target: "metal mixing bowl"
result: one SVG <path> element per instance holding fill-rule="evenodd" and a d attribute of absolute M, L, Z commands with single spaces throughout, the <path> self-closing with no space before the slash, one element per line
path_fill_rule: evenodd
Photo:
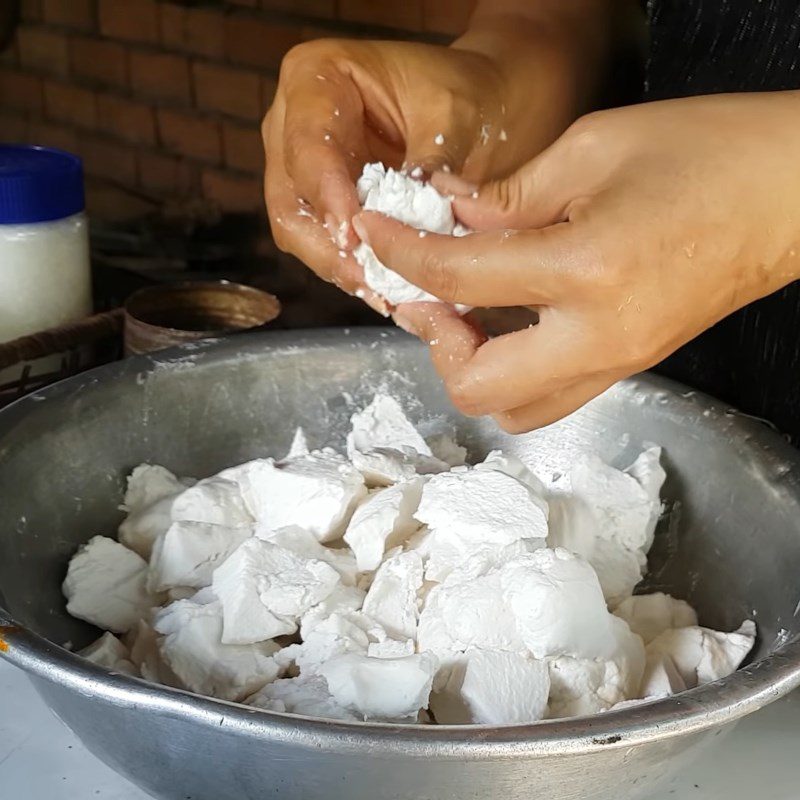
<path fill-rule="evenodd" d="M 124 361 L 63 382 L 0 412 L 0 655 L 27 671 L 41 696 L 96 755 L 158 798 L 204 800 L 266 798 L 481 798 L 569 800 L 628 800 L 646 795 L 658 781 L 684 766 L 731 723 L 789 692 L 800 680 L 800 455 L 769 429 L 673 383 L 649 376 L 621 383 L 570 419 L 524 437 L 507 437 L 489 421 L 461 418 L 450 407 L 423 348 L 406 336 L 389 331 L 324 331 L 309 333 L 259 333 Z M 627 464 L 646 441 L 663 444 L 669 477 L 664 491 L 668 506 L 651 559 L 649 587 L 669 590 L 695 604 L 705 625 L 730 631 L 748 616 L 758 621 L 760 636 L 752 663 L 731 677 L 671 699 L 595 717 L 498 728 L 398 726 L 336 723 L 265 712 L 204 698 L 106 672 L 62 648 L 65 642 L 84 647 L 98 632 L 66 615 L 60 587 L 68 560 L 78 545 L 97 533 L 112 534 L 122 515 L 117 509 L 127 472 L 144 459 L 161 463 L 180 474 L 203 476 L 254 457 L 285 452 L 296 424 L 305 426 L 312 444 L 342 446 L 352 408 L 367 402 L 378 385 L 401 395 L 415 421 L 442 415 L 454 422 L 473 459 L 501 446 L 546 470 L 561 471 L 579 450 L 590 448 L 618 465 Z"/>

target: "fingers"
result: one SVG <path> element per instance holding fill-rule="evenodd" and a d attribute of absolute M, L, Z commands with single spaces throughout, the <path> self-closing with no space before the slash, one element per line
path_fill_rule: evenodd
<path fill-rule="evenodd" d="M 310 204 L 329 228 L 339 248 L 350 248 L 357 242 L 348 223 L 359 208 L 355 182 L 361 164 L 365 160 L 363 128 L 363 103 L 354 85 L 337 71 L 330 69 L 323 73 L 307 72 L 296 74 L 286 90 L 283 144 L 287 172 L 294 184 L 296 193 Z"/>
<path fill-rule="evenodd" d="M 400 326 L 417 335 L 429 345 L 433 363 L 456 407 L 474 414 L 487 413 L 506 404 L 516 373 L 524 380 L 526 372 L 511 372 L 521 366 L 512 359 L 506 360 L 501 368 L 503 377 L 492 389 L 486 406 L 482 409 L 476 406 L 464 407 L 465 402 L 474 403 L 469 388 L 470 375 L 483 368 L 478 355 L 492 344 L 485 336 L 457 314 L 452 308 L 439 304 L 415 303 L 399 307 L 395 313 L 395 319 Z M 575 411 L 615 383 L 616 377 L 606 374 L 571 380 L 566 377 L 561 388 L 549 389 L 553 384 L 551 379 L 522 392 L 538 398 L 504 411 L 495 411 L 494 418 L 503 429 L 511 433 L 521 433 L 551 424 Z M 501 349 L 508 351 L 510 345 L 517 349 L 520 333 L 506 337 Z"/>
<path fill-rule="evenodd" d="M 452 307 L 439 303 L 415 303 L 400 305 L 394 312 L 395 322 L 406 331 L 417 336 L 430 347 L 431 358 L 448 391 L 458 383 L 459 374 L 469 363 L 478 349 L 486 340 L 485 335 L 476 327 L 460 316 Z"/>
<path fill-rule="evenodd" d="M 479 187 L 463 180 L 460 176 L 441 172 L 433 175 L 432 183 L 440 193 L 454 195 L 453 208 L 458 220 L 474 230 L 543 228 L 566 219 L 566 207 L 577 189 L 576 181 L 568 181 L 564 165 L 547 157 L 548 151 L 542 154 L 507 177 L 495 180 Z"/>
<path fill-rule="evenodd" d="M 375 212 L 363 212 L 353 219 L 361 238 L 371 246 L 382 263 L 414 284 L 446 302 L 464 304 L 477 307 L 531 305 L 549 305 L 570 291 L 579 264 L 594 257 L 590 247 L 583 245 L 574 227 L 567 223 L 540 230 L 518 231 L 491 231 L 460 237 L 443 236 L 427 233 L 421 236 L 419 231 Z"/>
<path fill-rule="evenodd" d="M 456 194 L 453 205 L 455 214 L 462 223 L 475 230 L 538 228 L 566 220 L 566 209 L 570 200 L 579 189 L 579 184 L 568 179 L 560 165 L 546 158 L 543 154 L 506 178 L 493 181 L 470 193 L 459 192 L 445 176 L 437 176 L 435 184 L 441 190 Z"/>
<path fill-rule="evenodd" d="M 576 205 L 597 193 L 613 170 L 619 156 L 619 145 L 598 134 L 598 124 L 591 116 L 582 119 L 539 155 L 508 176 L 488 183 L 478 189 L 455 176 L 440 172 L 433 176 L 432 183 L 442 193 L 454 195 L 454 211 L 461 222 L 474 230 L 538 228 L 569 220 Z"/>
<path fill-rule="evenodd" d="M 413 304 L 400 307 L 395 315 L 399 325 L 416 334 L 430 345 L 434 362 L 456 407 L 464 413 L 471 415 L 495 414 L 532 405 L 565 390 L 578 381 L 597 378 L 597 352 L 591 340 L 564 320 L 554 320 L 547 317 L 539 325 L 487 341 L 451 309 L 433 304 Z"/>
<path fill-rule="evenodd" d="M 494 415 L 496 422 L 507 432 L 516 434 L 526 432 L 552 424 L 574 412 L 605 391 L 616 382 L 611 376 L 601 376 L 578 381 L 563 389 L 532 403 Z"/>
<path fill-rule="evenodd" d="M 280 135 L 283 107 L 279 100 L 269 113 L 263 129 L 267 164 L 265 175 L 265 188 L 268 215 L 276 244 L 283 250 L 292 254 L 304 262 L 322 279 L 334 283 L 347 292 L 362 297 L 372 308 L 385 316 L 386 312 L 385 304 L 363 285 L 363 272 L 350 253 L 342 250 L 334 243 L 328 230 L 322 225 L 315 212 L 307 205 L 299 201 L 292 181 L 284 169 L 283 139 Z"/>

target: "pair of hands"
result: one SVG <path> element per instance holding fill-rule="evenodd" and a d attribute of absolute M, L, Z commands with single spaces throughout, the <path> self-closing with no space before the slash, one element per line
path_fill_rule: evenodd
<path fill-rule="evenodd" d="M 349 253 L 359 242 L 350 222 L 360 208 L 354 184 L 365 163 L 380 161 L 392 167 L 422 168 L 427 176 L 444 167 L 477 182 L 508 173 L 552 142 L 576 114 L 578 96 L 569 59 L 560 43 L 565 25 L 545 27 L 502 19 L 487 22 L 478 34 L 467 35 L 451 48 L 404 42 L 357 42 L 341 40 L 319 40 L 296 47 L 284 59 L 276 98 L 264 121 L 263 135 L 266 154 L 265 193 L 275 244 L 304 261 L 322 278 L 353 294 L 357 292 L 380 311 L 384 305 L 363 286 L 361 270 Z M 528 70 L 558 77 L 541 82 L 536 91 L 519 81 L 519 74 Z"/>
<path fill-rule="evenodd" d="M 729 313 L 797 278 L 800 261 L 800 161 L 793 135 L 800 104 L 797 93 L 712 96 L 640 105 L 582 116 L 536 158 L 526 160 L 554 138 L 566 112 L 559 108 L 541 124 L 539 137 L 522 136 L 510 121 L 506 139 L 481 140 L 481 125 L 503 123 L 503 80 L 469 55 L 455 64 L 441 47 L 424 54 L 425 67 L 410 75 L 408 45 L 399 45 L 393 60 L 371 64 L 360 76 L 347 58 L 327 62 L 332 72 L 321 71 L 321 62 L 290 66 L 265 127 L 267 147 L 267 200 L 278 243 L 351 292 L 361 288 L 359 271 L 348 251 L 359 238 L 368 241 L 384 264 L 445 301 L 480 307 L 533 306 L 539 313 L 539 325 L 488 340 L 479 327 L 442 304 L 411 304 L 395 309 L 396 322 L 429 343 L 433 359 L 456 406 L 467 414 L 492 414 L 506 431 L 519 432 L 548 424 L 573 411 L 618 380 L 653 365 Z M 381 215 L 359 212 L 352 184 L 363 162 L 378 159 L 397 164 L 405 160 L 431 170 L 438 189 L 454 194 L 456 214 L 475 234 L 459 239 L 429 235 L 424 237 Z M 450 143 L 445 153 L 429 147 L 437 131 Z M 333 85 L 336 91 L 308 89 L 309 81 Z M 488 181 L 524 161 L 528 162 L 508 177 Z M 487 97 L 500 99 L 501 109 L 488 107 Z M 300 91 L 304 102 L 293 102 L 292 92 Z M 368 51 L 355 59 L 363 68 Z M 435 171 L 446 163 L 453 172 Z M 309 203 L 298 208 L 298 195 Z"/>

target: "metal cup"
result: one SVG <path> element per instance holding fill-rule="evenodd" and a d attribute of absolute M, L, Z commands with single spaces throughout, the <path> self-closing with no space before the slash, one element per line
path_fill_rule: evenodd
<path fill-rule="evenodd" d="M 277 298 L 266 292 L 247 286 L 226 281 L 197 281 L 153 286 L 139 290 L 129 297 L 124 306 L 124 348 L 126 356 L 160 350 L 171 346 L 262 326 L 273 320 L 280 314 L 281 307 Z"/>

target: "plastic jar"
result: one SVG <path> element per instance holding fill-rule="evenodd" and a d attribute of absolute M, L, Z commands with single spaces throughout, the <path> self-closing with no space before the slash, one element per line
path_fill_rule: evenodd
<path fill-rule="evenodd" d="M 32 146 L 0 145 L 0 343 L 75 320 L 92 313 L 92 302 L 88 225 L 86 218 L 82 162 L 77 156 L 58 150 Z M 32 364 L 32 374 L 56 371 L 62 359 L 57 356 L 38 360 Z M 0 385 L 19 379 L 24 365 L 0 372 Z"/>

